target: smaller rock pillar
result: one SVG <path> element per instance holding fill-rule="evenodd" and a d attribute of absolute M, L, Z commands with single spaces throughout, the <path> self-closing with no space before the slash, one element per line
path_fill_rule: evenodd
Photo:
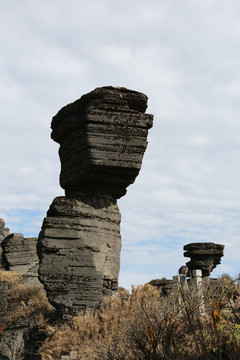
<path fill-rule="evenodd" d="M 191 243 L 184 246 L 184 257 L 189 257 L 192 259 L 186 263 L 190 273 L 194 270 L 202 270 L 202 276 L 205 277 L 209 276 L 211 272 L 217 265 L 221 263 L 221 258 L 224 254 L 224 245 L 212 243 L 213 242 L 204 242 L 200 243 Z"/>

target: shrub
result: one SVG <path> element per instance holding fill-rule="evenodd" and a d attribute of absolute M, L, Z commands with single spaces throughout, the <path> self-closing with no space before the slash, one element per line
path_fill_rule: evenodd
<path fill-rule="evenodd" d="M 51 311 L 53 311 L 53 307 L 49 303 L 47 299 L 46 294 L 41 285 L 26 285 L 20 281 L 22 281 L 22 276 L 16 273 L 9 271 L 0 270 L 0 282 L 6 283 L 8 289 L 4 295 L 7 299 L 7 319 L 6 321 L 8 325 L 16 322 L 21 319 L 24 319 L 30 323 L 33 323 L 40 314 L 42 315 Z"/>
<path fill-rule="evenodd" d="M 193 359 L 200 360 L 211 359 L 234 360 L 239 359 L 240 347 L 240 321 L 237 309 L 239 297 L 232 296 L 236 290 L 231 281 L 224 278 L 217 281 L 212 292 L 210 286 L 205 287 L 206 291 L 202 294 L 191 286 L 186 290 L 179 289 L 167 297 L 162 297 L 160 291 L 149 285 L 133 287 L 131 293 L 124 290 L 119 291 L 117 296 L 104 300 L 100 310 L 93 313 L 88 313 L 76 316 L 67 324 L 55 327 L 55 332 L 48 338 L 39 351 L 43 360 L 61 359 L 61 355 L 66 355 L 72 350 L 78 350 L 80 360 L 161 360 L 165 359 L 184 360 Z M 201 310 L 203 296 L 205 300 L 206 312 L 202 315 Z M 216 309 L 218 313 L 216 317 Z"/>
<path fill-rule="evenodd" d="M 0 269 L 0 282 L 5 282 L 10 285 L 14 284 L 18 282 L 22 279 L 21 275 L 18 274 L 11 271 L 7 271 L 3 270 Z"/>

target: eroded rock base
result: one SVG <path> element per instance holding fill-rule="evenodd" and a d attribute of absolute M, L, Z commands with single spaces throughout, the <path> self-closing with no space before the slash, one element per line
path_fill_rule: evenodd
<path fill-rule="evenodd" d="M 96 309 L 100 304 L 104 296 L 110 296 L 118 289 L 118 278 L 120 263 L 121 240 L 120 233 L 120 213 L 115 199 L 108 195 L 95 195 L 87 194 L 78 195 L 78 199 L 71 199 L 63 196 L 55 198 L 48 211 L 47 216 L 44 220 L 38 243 L 38 253 L 40 260 L 39 277 L 45 288 L 50 302 L 62 316 L 66 318 L 86 309 Z"/>

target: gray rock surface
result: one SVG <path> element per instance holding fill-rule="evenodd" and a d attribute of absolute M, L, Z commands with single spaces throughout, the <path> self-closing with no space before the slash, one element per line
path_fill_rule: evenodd
<path fill-rule="evenodd" d="M 24 320 L 20 320 L 13 325 L 9 326 L 8 325 L 0 335 L 0 360 L 20 360 L 24 359 L 25 345 L 25 339 L 27 335 L 28 331 L 28 325 L 26 321 Z"/>
<path fill-rule="evenodd" d="M 50 207 L 42 227 L 38 241 L 38 253 L 40 261 L 39 272 L 39 279 L 44 285 L 49 300 L 57 309 L 62 316 L 66 318 L 86 309 L 94 309 L 99 306 L 104 296 L 110 296 L 118 289 L 118 278 L 120 263 L 121 240 L 120 231 L 120 214 L 116 200 L 125 194 L 127 186 L 133 183 L 141 168 L 142 158 L 147 145 L 147 138 L 148 130 L 152 125 L 153 116 L 144 113 L 147 107 L 147 97 L 143 94 L 123 88 L 104 87 L 96 89 L 73 103 L 66 106 L 53 117 L 52 124 L 52 138 L 60 144 L 59 153 L 61 164 L 60 184 L 65 191 L 66 196 L 56 198 Z"/>
<path fill-rule="evenodd" d="M 120 222 L 120 215 L 116 201 L 110 197 L 84 196 L 82 200 L 70 199 L 66 197 L 57 197 L 52 204 L 43 223 L 42 230 L 39 236 L 39 243 L 38 247 L 39 255 L 41 260 L 39 272 L 39 276 L 45 287 L 49 300 L 60 312 L 64 312 L 65 316 L 69 314 L 76 313 L 80 310 L 93 309 L 97 307 L 104 296 L 111 295 L 118 287 L 118 277 L 120 262 L 120 253 L 121 245 L 120 230 L 119 226 Z"/>
<path fill-rule="evenodd" d="M 24 283 L 38 283 L 38 259 L 36 247 L 37 243 L 37 238 L 26 238 L 21 234 L 17 233 L 13 233 L 6 237 L 2 242 L 2 265 L 5 270 L 10 270 L 24 276 Z"/>
<path fill-rule="evenodd" d="M 60 185 L 66 192 L 66 196 L 75 197 L 82 188 L 110 194 L 116 199 L 126 194 L 126 187 L 133 183 L 141 168 L 142 158 L 147 145 L 147 139 L 148 129 L 152 127 L 153 116 L 144 113 L 147 107 L 147 96 L 141 93 L 123 88 L 103 87 L 95 90 L 83 96 L 78 100 L 62 108 L 52 120 L 52 139 L 60 144 L 59 154 L 61 163 Z"/>
<path fill-rule="evenodd" d="M 1 244 L 5 237 L 7 237 L 9 234 L 9 229 L 7 228 L 5 228 L 5 223 L 3 219 L 0 219 L 0 269 L 2 266 L 2 251 Z"/>
<path fill-rule="evenodd" d="M 149 282 L 149 284 L 160 290 L 161 290 L 161 296 L 167 296 L 171 295 L 172 292 L 175 288 L 175 283 L 173 280 L 167 279 L 154 279 Z"/>
<path fill-rule="evenodd" d="M 5 237 L 7 237 L 9 234 L 9 228 L 5 228 L 5 223 L 3 219 L 0 219 L 0 245 L 1 243 Z"/>
<path fill-rule="evenodd" d="M 211 272 L 217 265 L 221 263 L 221 258 L 224 254 L 224 245 L 220 244 L 217 244 L 209 242 L 203 242 L 199 243 L 191 243 L 184 246 L 184 257 L 189 257 L 192 259 L 186 264 L 190 272 L 193 270 L 201 269 L 202 271 L 203 277 L 209 276 Z"/>

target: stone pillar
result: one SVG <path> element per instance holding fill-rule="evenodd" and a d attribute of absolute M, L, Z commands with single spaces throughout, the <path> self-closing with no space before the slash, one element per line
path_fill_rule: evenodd
<path fill-rule="evenodd" d="M 203 291 L 202 284 L 202 270 L 198 269 L 192 271 L 192 275 L 193 283 L 197 290 L 199 303 L 199 311 L 202 315 L 203 314 L 205 313 L 205 307 Z"/>
<path fill-rule="evenodd" d="M 147 106 L 147 98 L 144 94 L 123 88 L 104 87 L 98 88 L 63 108 L 53 118 L 51 126 L 52 130 L 51 138 L 60 144 L 59 153 L 61 163 L 60 184 L 65 191 L 65 196 L 55 198 L 48 211 L 41 230 L 38 241 L 38 253 L 40 262 L 39 271 L 39 277 L 45 288 L 49 300 L 64 317 L 72 316 L 81 310 L 94 309 L 98 307 L 104 296 L 110 296 L 118 289 L 118 277 L 120 265 L 121 238 L 120 233 L 120 214 L 117 203 L 117 199 L 125 195 L 127 187 L 134 182 L 140 170 L 143 156 L 147 145 L 147 134 L 152 125 L 153 116 L 145 113 Z"/>
<path fill-rule="evenodd" d="M 4 239 L 6 237 L 9 235 L 9 228 L 5 228 L 5 223 L 3 219 L 0 219 L 0 245 L 1 243 Z"/>
<path fill-rule="evenodd" d="M 192 276 L 194 284 L 197 289 L 201 289 L 200 288 L 202 285 L 202 271 L 200 270 L 193 270 L 192 272 Z"/>

